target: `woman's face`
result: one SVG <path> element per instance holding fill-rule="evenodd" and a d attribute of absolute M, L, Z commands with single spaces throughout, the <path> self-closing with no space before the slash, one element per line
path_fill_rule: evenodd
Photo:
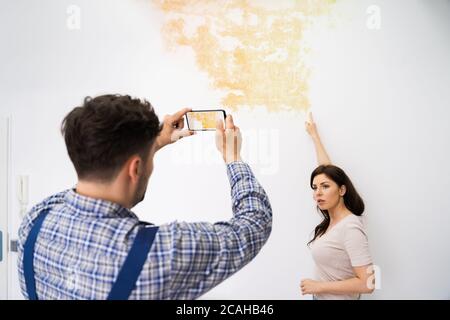
<path fill-rule="evenodd" d="M 345 195 L 345 186 L 339 187 L 336 183 L 323 173 L 314 177 L 312 186 L 313 190 L 313 197 L 316 202 L 318 207 L 322 210 L 328 210 L 338 205 L 341 196 Z"/>

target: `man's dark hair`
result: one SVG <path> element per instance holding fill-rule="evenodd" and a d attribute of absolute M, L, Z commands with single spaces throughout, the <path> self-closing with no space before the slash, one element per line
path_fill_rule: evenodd
<path fill-rule="evenodd" d="M 146 163 L 150 149 L 161 129 L 159 120 L 151 104 L 145 100 L 135 99 L 127 95 L 104 95 L 93 98 L 89 97 L 85 98 L 83 105 L 75 108 L 65 117 L 62 123 L 61 130 L 65 140 L 69 156 L 75 167 L 79 179 L 103 182 L 110 182 L 116 177 L 124 163 L 134 154 L 138 154 Z"/>

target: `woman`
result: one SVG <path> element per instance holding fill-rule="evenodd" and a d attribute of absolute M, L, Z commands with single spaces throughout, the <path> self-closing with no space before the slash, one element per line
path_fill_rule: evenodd
<path fill-rule="evenodd" d="M 317 204 L 317 208 L 323 216 L 322 222 L 315 228 L 312 240 L 308 243 L 316 266 L 315 271 L 315 280 L 305 279 L 301 280 L 301 288 L 302 294 L 312 294 L 314 299 L 360 299 L 360 294 L 373 292 L 373 283 L 374 277 L 372 273 L 372 260 L 369 250 L 366 232 L 361 216 L 364 210 L 364 202 L 343 170 L 331 164 L 330 160 L 321 141 L 315 124 L 309 114 L 309 121 L 305 123 L 306 129 L 314 143 L 319 166 L 311 173 L 310 185 L 313 190 L 313 197 Z"/>

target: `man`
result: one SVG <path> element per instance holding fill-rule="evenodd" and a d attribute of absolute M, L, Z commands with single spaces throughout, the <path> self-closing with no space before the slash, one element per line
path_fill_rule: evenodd
<path fill-rule="evenodd" d="M 153 156 L 162 148 L 194 133 L 184 129 L 183 116 L 191 109 L 185 109 L 165 118 L 161 126 L 150 103 L 126 96 L 106 95 L 85 99 L 83 106 L 73 109 L 63 121 L 62 128 L 69 156 L 75 167 L 79 179 L 76 187 L 49 197 L 32 208 L 23 220 L 19 232 L 19 273 L 22 292 L 27 299 L 195 299 L 211 289 L 240 269 L 254 258 L 271 234 L 272 212 L 267 195 L 255 178 L 249 166 L 242 161 L 240 156 L 241 138 L 239 128 L 235 126 L 231 115 L 217 125 L 216 144 L 224 159 L 231 187 L 233 217 L 229 221 L 212 224 L 204 222 L 195 223 L 173 222 L 156 227 L 140 221 L 130 209 L 144 199 L 149 178 L 153 170 Z"/>

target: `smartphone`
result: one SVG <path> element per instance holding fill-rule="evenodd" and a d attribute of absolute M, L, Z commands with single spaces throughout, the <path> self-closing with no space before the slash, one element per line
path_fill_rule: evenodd
<path fill-rule="evenodd" d="M 209 110 L 193 110 L 190 112 L 186 113 L 186 119 L 187 125 L 189 130 L 196 131 L 201 131 L 216 130 L 216 124 L 217 120 L 225 121 L 226 115 L 225 110 L 221 109 L 214 109 Z"/>

